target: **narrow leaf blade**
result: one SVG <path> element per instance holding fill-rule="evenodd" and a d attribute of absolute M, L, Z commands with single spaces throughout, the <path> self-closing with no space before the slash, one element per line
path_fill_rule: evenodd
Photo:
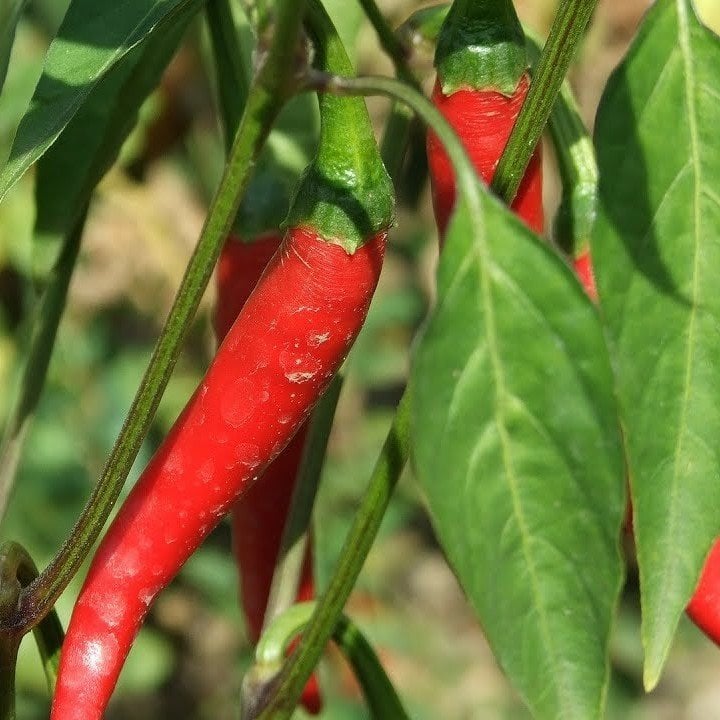
<path fill-rule="evenodd" d="M 36 189 L 37 209 L 36 232 L 42 236 L 55 235 L 63 237 L 69 233 L 89 200 L 93 189 L 115 160 L 124 141 L 134 126 L 141 105 L 158 83 L 163 72 L 178 46 L 191 21 L 202 5 L 203 0 L 187 0 L 181 11 L 170 14 L 157 23 L 144 40 L 118 61 L 96 84 L 76 113 L 38 163 Z M 72 173 L 66 172 L 70 166 L 74 169 Z"/>
<path fill-rule="evenodd" d="M 689 0 L 659 0 L 649 12 L 629 54 L 608 82 L 596 122 L 596 139 L 600 170 L 600 213 L 592 243 L 604 316 L 611 341 L 628 450 L 642 597 L 642 634 L 645 651 L 645 685 L 656 685 L 680 616 L 694 588 L 709 546 L 720 531 L 720 460 L 718 441 L 720 434 L 720 368 L 716 362 L 720 354 L 720 243 L 720 156 L 717 151 L 717 129 L 720 124 L 720 41 L 699 23 Z"/>
<path fill-rule="evenodd" d="M 57 36 L 51 44 L 46 57 L 44 70 L 27 111 L 19 127 L 9 159 L 0 176 L 0 201 L 7 191 L 52 144 L 102 78 L 165 17 L 182 9 L 190 0 L 129 0 L 119 3 L 114 0 L 74 0 L 70 6 Z"/>

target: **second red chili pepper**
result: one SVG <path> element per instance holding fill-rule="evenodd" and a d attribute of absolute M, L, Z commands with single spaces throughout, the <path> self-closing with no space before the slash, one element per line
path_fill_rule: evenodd
<path fill-rule="evenodd" d="M 490 183 L 528 90 L 530 81 L 523 32 L 510 0 L 455 0 L 443 24 L 439 35 L 435 61 L 438 74 L 432 96 L 433 103 L 455 130 L 478 173 L 486 183 Z M 437 136 L 430 130 L 427 136 L 427 148 L 434 209 L 441 239 L 445 233 L 455 199 L 455 182 L 453 168 Z M 535 233 L 543 233 L 544 217 L 542 198 L 542 168 L 541 149 L 539 145 L 532 157 L 511 207 Z"/>
<path fill-rule="evenodd" d="M 232 545 L 240 577 L 240 593 L 250 641 L 257 645 L 262 630 L 272 581 L 291 500 L 304 449 L 307 425 L 303 425 L 287 446 L 265 471 L 261 480 L 249 488 L 232 508 Z M 246 243 L 231 235 L 226 241 L 218 263 L 216 276 L 218 296 L 213 321 L 217 341 L 222 342 L 270 260 L 282 242 L 281 234 L 270 233 Z M 311 546 L 308 542 L 297 594 L 298 602 L 314 599 L 314 584 Z M 301 697 L 302 704 L 310 714 L 320 713 L 322 705 L 317 677 L 312 675 Z"/>

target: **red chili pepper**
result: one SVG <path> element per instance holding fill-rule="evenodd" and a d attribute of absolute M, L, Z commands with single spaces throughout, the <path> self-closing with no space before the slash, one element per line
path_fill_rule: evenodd
<path fill-rule="evenodd" d="M 528 91 L 530 82 L 523 32 L 510 0 L 455 0 L 440 30 L 435 60 L 438 73 L 431 101 L 454 129 L 465 148 L 477 172 L 488 185 L 492 181 L 496 168 Z M 427 136 L 427 150 L 434 208 L 440 236 L 444 237 L 455 198 L 455 180 L 452 165 L 438 137 L 430 130 Z M 511 207 L 535 233 L 542 233 L 544 228 L 541 145 L 537 146 Z"/>
<path fill-rule="evenodd" d="M 240 577 L 241 598 L 250 639 L 254 645 L 258 642 L 263 626 L 271 585 L 295 483 L 303 454 L 307 425 L 304 424 L 287 446 L 265 471 L 260 481 L 251 486 L 232 509 L 233 549 Z M 221 342 L 231 327 L 268 263 L 282 242 L 282 235 L 269 234 L 246 243 L 232 236 L 226 240 L 219 261 L 216 275 L 218 295 L 214 316 L 214 326 L 217 339 Z M 302 568 L 297 597 L 298 602 L 314 599 L 314 584 L 311 546 L 309 542 Z M 319 714 L 322 704 L 317 679 L 314 674 L 308 682 L 301 698 L 302 704 L 310 714 Z"/>
<path fill-rule="evenodd" d="M 432 102 L 455 130 L 463 144 L 477 172 L 487 184 L 491 183 L 497 165 L 529 88 L 529 76 L 523 75 L 515 93 L 508 97 L 499 92 L 493 91 L 459 90 L 448 96 L 443 93 L 438 80 L 435 85 L 432 96 Z M 433 131 L 428 131 L 427 148 L 434 209 L 440 235 L 444 236 L 455 199 L 455 181 L 452 165 L 439 140 Z M 544 214 L 542 200 L 542 162 L 540 145 L 531 159 L 511 208 L 531 229 L 540 234 L 544 228 Z"/>
<path fill-rule="evenodd" d="M 75 607 L 65 639 L 51 717 L 56 720 L 101 718 L 123 663 L 155 594 L 167 585 L 202 540 L 280 452 L 300 426 L 346 356 L 363 323 L 379 277 L 387 232 L 378 233 L 352 255 L 308 229 L 291 228 L 227 336 L 202 382 L 116 516 L 99 547 Z"/>
<path fill-rule="evenodd" d="M 317 156 L 302 178 L 287 221 L 289 231 L 224 340 L 202 382 L 119 511 L 96 552 L 73 613 L 63 645 L 51 720 L 95 720 L 101 718 L 126 656 L 151 602 L 228 510 L 276 458 L 300 427 L 344 360 L 363 323 L 380 274 L 388 229 L 393 219 L 392 184 L 381 162 L 366 107 L 361 98 L 320 96 L 321 130 Z M 337 33 L 319 2 L 307 4 L 307 22 L 317 44 L 316 62 L 323 71 L 348 75 L 354 72 Z"/>
<path fill-rule="evenodd" d="M 575 271 L 587 294 L 593 301 L 597 302 L 598 296 L 593 267 L 589 248 L 574 260 L 574 265 Z"/>
<path fill-rule="evenodd" d="M 687 607 L 687 613 L 691 620 L 712 640 L 720 646 L 720 541 L 714 544 L 706 561 L 697 587 Z"/>

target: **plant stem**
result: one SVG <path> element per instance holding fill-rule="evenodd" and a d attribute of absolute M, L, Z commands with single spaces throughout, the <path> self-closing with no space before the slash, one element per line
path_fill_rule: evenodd
<path fill-rule="evenodd" d="M 76 264 L 87 211 L 86 207 L 74 228 L 64 240 L 60 253 L 52 270 L 36 313 L 25 367 L 23 372 L 19 395 L 10 412 L 0 449 L 0 522 L 4 516 L 13 486 L 23 443 L 32 415 L 35 410 L 43 388 L 59 325 L 66 303 L 69 284 Z"/>
<path fill-rule="evenodd" d="M 381 719 L 407 720 L 408 716 L 374 649 L 357 626 L 349 617 L 341 613 L 332 632 L 333 639 L 353 669 L 354 673 L 360 684 L 373 718 Z M 281 667 L 287 648 L 294 639 L 303 632 L 316 608 L 317 602 L 307 602 L 294 605 L 284 614 L 276 619 L 263 635 L 256 649 L 256 664 L 251 673 L 260 678 L 269 678 L 271 683 L 273 676 Z"/>
<path fill-rule="evenodd" d="M 413 112 L 407 105 L 395 102 L 391 109 L 381 144 L 381 155 L 398 193 L 403 193 L 403 200 L 412 207 L 417 203 L 427 175 L 427 162 L 425 150 L 425 137 L 420 124 L 416 120 Z M 396 76 L 415 89 L 422 92 L 420 83 L 408 64 L 408 50 L 394 32 L 377 6 L 375 0 L 360 0 L 361 5 L 372 24 L 383 48 L 393 62 Z M 409 156 L 410 162 L 409 172 L 403 177 L 403 168 Z"/>
<path fill-rule="evenodd" d="M 31 628 L 46 614 L 77 571 L 98 537 L 110 513 L 150 425 L 179 353 L 182 341 L 206 287 L 225 238 L 231 227 L 242 195 L 251 177 L 254 164 L 275 119 L 284 102 L 296 89 L 297 48 L 304 3 L 300 0 L 278 0 L 272 45 L 260 66 L 251 90 L 240 127 L 234 141 L 225 171 L 196 248 L 190 260 L 170 313 L 126 420 L 99 481 L 69 538 L 56 556 L 35 582 L 22 592 L 18 610 L 8 618 L 3 618 L 0 627 Z"/>
<path fill-rule="evenodd" d="M 15 680 L 17 657 L 20 641 L 20 636 L 13 634 L 6 636 L 0 636 L 0 720 L 15 720 Z"/>
<path fill-rule="evenodd" d="M 419 90 L 421 88 L 407 61 L 407 51 L 386 20 L 374 0 L 359 0 L 364 11 L 374 28 L 381 45 L 392 61 L 394 66 L 397 77 Z"/>
<path fill-rule="evenodd" d="M 538 64 L 535 70 L 528 94 L 498 165 L 491 186 L 492 190 L 509 206 L 514 199 L 531 155 L 541 137 L 555 102 L 558 92 L 584 33 L 588 22 L 597 4 L 597 0 L 562 0 Z"/>
<path fill-rule="evenodd" d="M 215 71 L 217 75 L 217 89 L 227 153 L 230 151 L 236 131 L 240 123 L 249 92 L 246 69 L 243 65 L 242 54 L 232 13 L 228 0 L 210 0 L 204 5 L 211 38 Z"/>
<path fill-rule="evenodd" d="M 582 119 L 569 82 L 565 80 L 562 84 L 549 118 L 549 128 L 554 147 L 562 182 L 561 200 L 554 223 L 554 239 L 560 248 L 575 258 L 587 251 L 590 237 L 597 213 L 599 172 L 592 139 Z M 526 29 L 526 41 L 529 55 L 535 66 L 541 53 L 541 45 Z"/>
<path fill-rule="evenodd" d="M 330 434 L 344 377 L 339 373 L 333 379 L 312 413 L 301 462 L 282 538 L 277 566 L 274 573 L 265 615 L 263 629 L 288 610 L 295 602 L 307 544 L 310 540 L 308 530 L 310 526 L 313 507 L 320 480 Z"/>
<path fill-rule="evenodd" d="M 261 720 L 277 720 L 290 717 L 305 684 L 322 653 L 337 624 L 338 619 L 355 583 L 376 535 L 394 489 L 409 455 L 409 394 L 407 390 L 400 402 L 389 434 L 385 442 L 368 487 L 342 549 L 339 561 L 326 592 L 319 601 L 297 648 L 281 672 L 278 685 L 267 706 L 259 716 Z"/>
<path fill-rule="evenodd" d="M 38 575 L 37 569 L 31 557 L 22 546 L 14 542 L 8 542 L 0 546 L 0 615 L 5 616 L 17 606 L 22 589 L 31 583 Z M 64 637 L 63 629 L 54 608 L 33 630 L 48 684 L 49 692 L 53 692 L 57 675 L 60 651 Z M 5 649 L 0 651 L 8 654 L 3 662 L 9 662 L 14 641 L 19 646 L 23 633 L 15 630 L 0 632 L 0 644 L 5 644 Z M 10 673 L 10 666 L 4 666 L 3 673 Z M 8 681 L 6 675 L 4 680 L 0 678 L 0 684 Z M 0 718 L 6 717 L 0 713 Z"/>

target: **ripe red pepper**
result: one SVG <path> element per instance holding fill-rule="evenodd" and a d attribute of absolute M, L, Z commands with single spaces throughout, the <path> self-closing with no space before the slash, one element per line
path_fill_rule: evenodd
<path fill-rule="evenodd" d="M 226 336 L 202 382 L 119 511 L 96 552 L 74 610 L 63 645 L 51 720 L 100 720 L 126 656 L 154 597 L 168 584 L 204 538 L 292 439 L 344 360 L 363 323 L 380 274 L 388 229 L 393 219 L 392 184 L 382 164 L 365 103 L 360 98 L 320 96 L 321 130 L 317 156 L 304 174 L 288 218 L 288 233 Z M 354 71 L 334 28 L 319 3 L 308 3 L 308 23 L 317 45 L 316 62 L 323 71 L 350 75 Z"/>
<path fill-rule="evenodd" d="M 432 96 L 433 103 L 455 130 L 463 144 L 477 172 L 487 184 L 491 183 L 497 165 L 529 88 L 529 78 L 526 73 L 521 79 L 516 90 L 510 97 L 496 91 L 459 90 L 450 95 L 444 95 L 439 80 L 435 84 Z M 444 236 L 455 199 L 455 181 L 452 165 L 439 140 L 433 131 L 429 131 L 427 137 L 427 147 L 434 211 L 440 234 Z M 511 208 L 535 233 L 542 234 L 544 227 L 544 214 L 542 202 L 542 162 L 540 145 L 531 159 Z"/>
<path fill-rule="evenodd" d="M 324 241 L 313 229 L 291 229 L 226 337 L 204 379 L 121 508 L 98 549 L 72 615 L 65 639 L 51 717 L 57 720 L 101 718 L 125 658 L 150 604 L 221 518 L 275 458 L 298 429 L 344 359 L 362 325 L 380 274 L 387 232 L 381 231 L 351 255 L 338 245 Z"/>
<path fill-rule="evenodd" d="M 431 101 L 455 130 L 479 175 L 489 185 L 529 88 L 530 81 L 523 32 L 510 0 L 455 0 L 440 30 L 435 59 L 438 74 Z M 455 182 L 453 168 L 437 136 L 430 129 L 427 136 L 427 149 L 434 210 L 441 238 L 445 233 L 455 199 Z M 533 154 L 511 208 L 534 232 L 543 233 L 544 215 L 542 200 L 542 160 L 540 144 Z"/>
<path fill-rule="evenodd" d="M 593 301 L 598 302 L 598 296 L 593 267 L 589 248 L 573 260 L 575 271 L 587 294 Z"/>
<path fill-rule="evenodd" d="M 232 545 L 240 577 L 241 598 L 250 639 L 254 645 L 258 642 L 263 626 L 270 590 L 294 487 L 303 454 L 307 424 L 304 424 L 286 447 L 264 472 L 261 480 L 251 486 L 234 506 L 232 512 Z M 220 257 L 216 274 L 218 297 L 213 320 L 217 340 L 221 342 L 231 327 L 268 263 L 282 242 L 281 234 L 270 233 L 247 243 L 233 236 L 227 238 Z M 298 602 L 314 599 L 314 584 L 311 545 L 308 544 L 299 582 L 297 597 Z M 309 713 L 318 715 L 322 706 L 317 678 L 314 674 L 308 682 L 300 700 Z"/>
<path fill-rule="evenodd" d="M 712 640 L 720 646 L 720 542 L 715 542 L 706 561 L 697 587 L 687 607 L 687 613 L 691 620 Z"/>

